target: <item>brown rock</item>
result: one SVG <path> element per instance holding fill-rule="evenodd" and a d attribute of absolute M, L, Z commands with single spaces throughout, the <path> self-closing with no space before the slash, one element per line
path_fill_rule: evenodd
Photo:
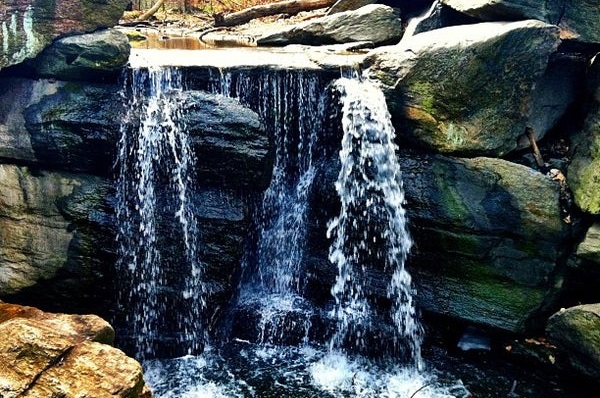
<path fill-rule="evenodd" d="M 15 318 L 23 318 L 43 321 L 57 330 L 75 338 L 78 341 L 89 340 L 112 345 L 114 342 L 115 334 L 114 330 L 110 324 L 101 318 L 95 315 L 75 315 L 47 313 L 33 307 L 23 306 L 5 303 L 0 303 L 0 324 Z"/>
<path fill-rule="evenodd" d="M 74 315 L 45 313 L 37 309 L 4 303 L 0 303 L 0 385 L 0 398 L 23 397 L 89 397 L 100 398 L 104 397 L 151 398 L 152 394 L 145 385 L 141 365 L 136 361 L 128 357 L 120 350 L 96 341 L 113 341 L 114 333 L 109 324 L 100 318 L 92 315 Z"/>
<path fill-rule="evenodd" d="M 142 394 L 145 384 L 143 379 L 141 365 L 133 359 L 128 357 L 118 349 L 99 343 L 86 341 L 76 346 L 62 357 L 60 363 L 47 369 L 22 396 L 27 397 L 92 397 L 96 398 L 113 397 L 138 397 Z"/>

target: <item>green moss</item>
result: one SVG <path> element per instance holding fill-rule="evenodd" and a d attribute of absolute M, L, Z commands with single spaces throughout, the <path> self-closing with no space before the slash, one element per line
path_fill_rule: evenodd
<path fill-rule="evenodd" d="M 459 191 L 455 186 L 451 186 L 447 183 L 454 180 L 451 178 L 440 178 L 436 180 L 439 194 L 440 194 L 439 203 L 441 203 L 444 212 L 449 218 L 457 220 L 463 220 L 469 216 L 469 212 Z M 446 174 L 447 170 L 442 173 L 442 176 Z"/>
<path fill-rule="evenodd" d="M 417 101 L 424 111 L 425 111 L 432 115 L 436 113 L 435 98 L 433 94 L 434 89 L 431 83 L 425 82 L 414 82 L 409 85 L 409 91 L 416 96 Z"/>
<path fill-rule="evenodd" d="M 464 127 L 457 125 L 453 123 L 449 123 L 446 128 L 446 138 L 447 144 L 451 150 L 460 149 L 468 140 L 469 136 L 468 132 Z"/>

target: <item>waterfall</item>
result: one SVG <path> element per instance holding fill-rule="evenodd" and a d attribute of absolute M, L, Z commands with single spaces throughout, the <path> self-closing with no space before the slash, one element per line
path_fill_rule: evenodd
<path fill-rule="evenodd" d="M 323 130 L 324 109 L 323 84 L 314 74 L 302 73 L 278 72 L 258 76 L 241 73 L 234 75 L 230 73 L 221 74 L 219 87 L 213 89 L 227 96 L 239 98 L 241 102 L 251 105 L 263 119 L 270 135 L 274 141 L 274 163 L 271 181 L 254 216 L 257 223 L 256 246 L 252 255 L 255 269 L 252 276 L 248 278 L 243 288 L 250 295 L 241 299 L 254 301 L 258 298 L 262 307 L 259 328 L 260 342 L 273 342 L 282 338 L 289 326 L 289 313 L 299 310 L 303 305 L 302 293 L 304 288 L 301 265 L 305 254 L 309 195 L 316 171 L 315 159 L 319 156 L 317 142 L 318 136 Z M 305 339 L 311 323 L 305 318 L 302 326 Z"/>
<path fill-rule="evenodd" d="M 406 347 L 417 368 L 422 368 L 420 348 L 422 337 L 422 329 L 418 321 L 414 305 L 411 278 L 403 265 L 412 244 L 406 225 L 407 221 L 403 207 L 404 199 L 400 168 L 396 158 L 395 133 L 383 94 L 376 86 L 369 82 L 343 78 L 334 84 L 341 95 L 343 136 L 340 154 L 341 167 L 336 184 L 336 189 L 341 200 L 341 212 L 329 224 L 327 234 L 332 240 L 329 255 L 330 261 L 337 266 L 338 274 L 332 291 L 336 304 L 333 314 L 337 324 L 335 333 L 330 342 L 330 349 L 338 349 L 348 344 L 360 350 L 367 349 L 366 333 L 371 330 L 373 309 L 366 286 L 370 271 L 379 269 L 392 274 L 387 294 L 392 303 L 391 318 L 395 326 L 395 344 Z"/>
<path fill-rule="evenodd" d="M 118 267 L 121 280 L 125 282 L 120 290 L 119 305 L 126 314 L 125 321 L 132 332 L 132 345 L 137 357 L 151 357 L 161 350 L 162 340 L 170 340 L 169 344 L 188 354 L 199 351 L 203 342 L 201 315 L 205 306 L 201 283 L 202 265 L 198 255 L 198 228 L 191 205 L 194 159 L 181 118 L 177 95 L 182 89 L 181 74 L 175 69 L 152 68 L 147 70 L 134 69 L 126 82 L 129 97 L 128 112 L 122 124 L 118 152 L 117 205 L 119 261 Z M 168 244 L 164 242 L 169 238 L 174 240 Z"/>

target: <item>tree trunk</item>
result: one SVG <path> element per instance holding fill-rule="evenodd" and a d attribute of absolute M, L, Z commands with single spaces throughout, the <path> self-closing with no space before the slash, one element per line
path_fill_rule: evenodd
<path fill-rule="evenodd" d="M 148 19 L 157 12 L 164 2 L 164 0 L 157 0 L 155 4 L 148 11 L 141 15 L 138 19 L 138 21 L 144 21 Z"/>
<path fill-rule="evenodd" d="M 241 11 L 225 15 L 215 15 L 215 26 L 236 26 L 247 22 L 253 19 L 273 15 L 285 13 L 288 14 L 296 14 L 302 11 L 307 11 L 329 7 L 334 4 L 337 0 L 289 0 L 276 3 L 267 4 L 254 6 Z"/>

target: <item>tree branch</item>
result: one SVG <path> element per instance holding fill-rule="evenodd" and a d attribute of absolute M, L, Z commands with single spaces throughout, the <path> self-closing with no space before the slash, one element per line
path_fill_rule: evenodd
<path fill-rule="evenodd" d="M 139 17 L 137 21 L 144 21 L 148 19 L 156 13 L 164 3 L 164 0 L 157 0 L 155 4 L 146 12 Z"/>

